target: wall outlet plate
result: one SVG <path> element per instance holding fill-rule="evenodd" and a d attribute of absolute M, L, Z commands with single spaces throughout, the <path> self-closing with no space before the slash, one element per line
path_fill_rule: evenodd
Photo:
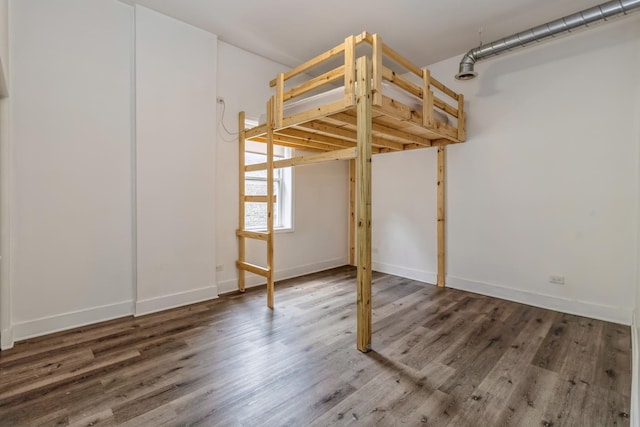
<path fill-rule="evenodd" d="M 549 282 L 555 284 L 564 285 L 564 276 L 556 275 L 550 275 L 549 278 Z"/>

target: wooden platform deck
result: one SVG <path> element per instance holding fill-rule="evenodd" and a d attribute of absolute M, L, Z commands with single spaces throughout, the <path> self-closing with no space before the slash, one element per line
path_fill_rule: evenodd
<path fill-rule="evenodd" d="M 318 425 L 537 426 L 596 426 L 629 425 L 630 385 L 630 329 L 625 326 L 569 315 L 451 289 L 443 289 L 402 278 L 373 273 L 373 350 L 363 355 L 354 345 L 356 310 L 355 268 L 345 267 L 278 283 L 278 307 L 273 311 L 264 306 L 264 287 L 216 300 L 143 317 L 121 319 L 19 343 L 13 350 L 0 353 L 0 425 L 102 426 L 111 425 L 149 426 L 174 425 Z"/>

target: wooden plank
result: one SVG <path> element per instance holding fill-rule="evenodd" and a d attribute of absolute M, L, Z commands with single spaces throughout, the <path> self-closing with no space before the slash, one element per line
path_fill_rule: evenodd
<path fill-rule="evenodd" d="M 372 101 L 372 105 L 381 105 L 382 101 L 382 79 L 383 65 L 382 58 L 383 60 L 382 47 L 382 38 L 377 34 L 372 35 L 372 64 L 373 68 L 372 73 L 372 92 L 373 96 Z"/>
<path fill-rule="evenodd" d="M 372 279 L 371 260 L 371 160 L 372 132 L 371 128 L 372 116 L 371 82 L 371 63 L 368 57 L 359 57 L 357 63 L 357 77 L 358 81 L 357 92 L 358 154 L 356 162 L 356 183 L 357 195 L 356 199 L 357 225 L 357 311 L 357 349 L 365 353 L 371 349 L 371 320 L 372 316 L 371 297 L 371 285 Z"/>
<path fill-rule="evenodd" d="M 429 140 L 415 134 L 385 125 L 375 123 L 375 118 L 372 127 L 372 131 L 376 134 L 380 134 L 419 144 L 426 146 L 431 146 Z M 356 127 L 356 117 L 346 113 L 338 113 L 330 116 L 330 118 Z"/>
<path fill-rule="evenodd" d="M 274 161 L 273 166 L 274 169 L 294 166 L 299 166 L 329 161 L 355 159 L 357 154 L 357 149 L 354 147 L 320 153 L 300 156 L 293 158 Z M 261 163 L 259 164 L 247 165 L 245 168 L 247 172 L 251 171 L 255 171 L 268 169 L 268 163 Z"/>
<path fill-rule="evenodd" d="M 347 139 L 348 141 L 355 142 L 357 141 L 357 132 L 344 127 L 340 127 L 325 123 L 315 121 L 301 124 L 298 127 L 312 130 L 336 136 Z M 395 150 L 402 150 L 404 146 L 400 143 L 382 138 L 373 137 L 372 142 L 373 145 L 379 147 L 386 147 Z M 314 140 L 317 140 L 316 134 L 311 133 L 309 137 Z M 287 129 L 286 133 L 294 136 L 296 136 Z"/>
<path fill-rule="evenodd" d="M 421 88 L 406 78 L 402 76 L 397 74 L 393 71 L 386 67 L 382 67 L 382 78 L 392 83 L 402 89 L 421 99 L 423 96 L 423 92 Z"/>
<path fill-rule="evenodd" d="M 284 119 L 281 126 L 285 128 L 288 127 L 298 125 L 298 124 L 321 118 L 331 114 L 343 111 L 349 108 L 344 106 L 344 100 L 340 100 L 332 103 L 317 107 L 307 111 L 290 116 Z"/>
<path fill-rule="evenodd" d="M 446 146 L 438 147 L 437 160 L 438 169 L 437 196 L 437 259 L 438 263 L 437 272 L 437 285 L 441 288 L 445 286 L 446 271 L 445 270 L 446 265 L 445 240 L 445 185 L 446 163 Z"/>
<path fill-rule="evenodd" d="M 433 93 L 430 88 L 431 82 L 430 70 L 424 68 L 423 73 L 423 89 L 422 87 L 423 95 L 423 125 L 427 127 L 432 127 L 433 121 Z"/>
<path fill-rule="evenodd" d="M 354 159 L 349 161 L 349 208 L 350 212 L 349 225 L 349 265 L 355 265 L 355 232 L 356 228 L 355 224 L 356 220 L 356 205 L 355 207 L 356 199 L 356 163 Z"/>
<path fill-rule="evenodd" d="M 282 125 L 283 116 L 284 112 L 284 74 L 280 73 L 277 78 L 276 88 L 275 93 L 275 100 L 273 104 L 274 111 L 273 114 L 274 127 L 279 129 Z"/>
<path fill-rule="evenodd" d="M 383 43 L 382 48 L 383 53 L 390 59 L 391 59 L 409 71 L 413 73 L 417 76 L 421 78 L 422 76 L 422 69 L 411 62 L 405 58 L 396 51 L 387 45 Z"/>
<path fill-rule="evenodd" d="M 270 269 L 259 266 L 245 262 L 241 262 L 240 261 L 236 262 L 237 267 L 242 271 L 248 271 L 254 274 L 266 277 L 269 275 L 269 270 Z"/>
<path fill-rule="evenodd" d="M 271 237 L 266 241 L 267 251 L 267 306 L 272 310 L 274 306 L 274 278 L 272 273 L 274 269 L 274 245 L 273 238 L 274 218 L 274 203 L 267 203 L 267 234 Z M 267 168 L 267 196 L 268 200 L 273 200 L 274 194 L 274 155 L 273 132 L 273 115 L 275 110 L 274 100 L 272 96 L 267 105 L 267 160 L 266 164 Z"/>
<path fill-rule="evenodd" d="M 356 45 L 354 36 L 348 36 L 344 42 L 345 50 L 344 59 L 345 63 L 344 64 L 344 107 L 351 107 L 355 105 L 355 51 Z"/>
<path fill-rule="evenodd" d="M 464 95 L 460 94 L 458 101 L 458 110 L 459 114 L 458 119 L 458 140 L 462 141 L 466 141 L 466 115 L 464 111 Z"/>
<path fill-rule="evenodd" d="M 285 73 L 285 81 L 307 71 L 312 68 L 335 57 L 343 52 L 345 47 L 343 43 L 313 58 Z M 371 35 L 365 31 L 355 37 L 355 45 L 357 46 L 364 42 L 372 43 Z M 269 82 L 270 87 L 274 87 L 276 84 L 276 79 L 274 79 Z"/>
<path fill-rule="evenodd" d="M 241 111 L 239 114 L 238 123 L 238 133 L 239 148 L 238 157 L 239 161 L 238 165 L 239 187 L 239 194 L 238 229 L 244 230 L 245 226 L 245 204 L 244 200 L 245 192 L 245 173 L 244 169 L 245 165 L 245 112 Z M 243 237 L 239 236 L 238 241 L 238 262 L 245 262 L 245 241 Z M 245 277 L 244 270 L 238 268 L 238 289 L 241 293 L 245 291 Z"/>
<path fill-rule="evenodd" d="M 409 107 L 401 103 L 395 101 L 388 97 L 383 96 L 383 105 L 380 107 L 375 107 L 375 111 L 383 114 L 393 119 L 407 122 L 408 125 L 416 125 L 420 128 L 414 128 L 415 131 L 421 130 L 425 133 L 425 137 L 432 139 L 446 138 L 454 142 L 459 142 L 457 139 L 457 128 L 445 124 L 435 119 L 432 128 L 427 128 L 423 127 L 422 120 L 422 112 L 413 110 Z"/>
<path fill-rule="evenodd" d="M 245 132 L 244 127 L 244 122 L 242 125 L 242 129 L 245 133 L 245 138 L 247 139 L 258 136 L 267 134 L 266 133 L 266 124 L 263 124 L 247 130 Z"/>
<path fill-rule="evenodd" d="M 345 75 L 345 66 L 342 65 L 321 75 L 311 79 L 283 93 L 283 100 L 286 101 L 316 89 L 323 86 L 339 80 Z"/>
<path fill-rule="evenodd" d="M 302 73 L 306 72 L 310 69 L 339 55 L 343 53 L 345 46 L 343 42 L 337 46 L 307 61 L 292 69 L 285 73 L 283 77 L 285 81 Z M 269 82 L 270 87 L 274 87 L 277 83 L 277 79 L 274 79 Z"/>
<path fill-rule="evenodd" d="M 257 232 L 245 230 L 236 230 L 236 235 L 239 237 L 249 238 L 257 240 L 267 241 L 270 237 L 271 236 L 267 233 L 261 232 Z"/>
<path fill-rule="evenodd" d="M 434 95 L 433 100 L 434 106 L 455 117 L 458 118 L 459 114 L 458 109 L 453 107 L 441 99 L 435 96 Z"/>
<path fill-rule="evenodd" d="M 340 147 L 344 147 L 348 148 L 347 144 L 339 146 L 312 141 L 300 139 L 278 134 L 274 134 L 274 145 L 278 145 L 307 151 L 318 152 L 334 151 Z M 258 137 L 250 139 L 253 141 L 262 143 L 266 143 L 266 138 Z M 371 150 L 376 154 L 380 152 L 380 148 L 374 147 Z M 355 147 L 355 142 L 351 146 Z"/>
<path fill-rule="evenodd" d="M 244 201 L 246 202 L 259 203 L 267 203 L 269 199 L 268 200 L 268 196 L 264 195 L 245 195 L 244 197 Z M 274 194 L 273 199 L 273 203 L 275 203 L 277 198 Z"/>
<path fill-rule="evenodd" d="M 343 148 L 355 146 L 355 140 L 350 137 L 354 134 L 347 131 L 343 133 L 339 131 L 332 133 L 333 136 L 322 135 L 318 133 L 310 132 L 304 130 L 288 128 L 286 129 L 282 129 L 278 131 L 278 135 L 284 135 L 312 142 L 319 142 L 333 145 L 337 148 Z M 305 123 L 298 126 L 302 127 L 305 126 L 311 127 L 315 126 Z"/>
<path fill-rule="evenodd" d="M 431 84 L 438 89 L 455 100 L 459 100 L 459 94 L 458 94 L 452 90 L 447 87 L 438 80 L 435 78 L 431 77 Z"/>

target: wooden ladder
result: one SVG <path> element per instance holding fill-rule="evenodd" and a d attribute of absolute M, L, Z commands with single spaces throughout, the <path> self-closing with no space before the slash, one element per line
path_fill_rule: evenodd
<path fill-rule="evenodd" d="M 236 263 L 238 270 L 238 291 L 245 292 L 245 271 L 265 277 L 267 281 L 267 306 L 272 309 L 274 305 L 273 242 L 274 214 L 273 210 L 275 199 L 274 191 L 273 160 L 274 156 L 273 141 L 273 102 L 271 98 L 267 105 L 267 160 L 266 164 L 267 176 L 267 195 L 245 195 L 245 188 L 246 163 L 245 154 L 245 112 L 239 112 L 239 226 L 236 232 L 238 239 L 238 259 Z M 247 202 L 254 203 L 267 203 L 267 227 L 266 232 L 251 231 L 245 229 L 245 206 Z M 267 256 L 267 266 L 263 267 L 246 262 L 246 239 L 252 239 L 266 242 Z"/>

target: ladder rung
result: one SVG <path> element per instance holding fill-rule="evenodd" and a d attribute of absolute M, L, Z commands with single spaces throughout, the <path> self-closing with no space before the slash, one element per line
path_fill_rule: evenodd
<path fill-rule="evenodd" d="M 239 237 L 244 237 L 259 240 L 268 241 L 271 235 L 269 233 L 263 232 L 258 232 L 243 230 L 237 230 L 235 234 Z"/>
<path fill-rule="evenodd" d="M 243 262 L 237 261 L 236 264 L 239 269 L 245 270 L 255 274 L 260 275 L 265 277 L 269 277 L 270 273 L 270 269 L 266 268 L 245 262 Z"/>
<path fill-rule="evenodd" d="M 268 196 L 264 195 L 250 195 L 248 196 L 244 196 L 245 203 L 246 202 L 250 202 L 267 203 L 268 201 Z M 274 204 L 275 203 L 277 199 L 275 194 L 273 197 Z"/>

